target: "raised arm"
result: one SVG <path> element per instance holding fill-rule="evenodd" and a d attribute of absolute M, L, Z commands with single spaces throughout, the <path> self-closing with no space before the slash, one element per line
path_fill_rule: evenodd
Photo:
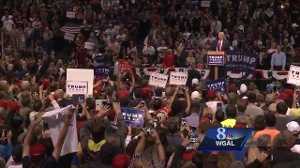
<path fill-rule="evenodd" d="M 185 95 L 187 103 L 187 108 L 186 106 L 185 112 L 188 114 L 190 111 L 191 105 L 191 101 L 189 91 L 187 87 L 185 87 Z"/>
<path fill-rule="evenodd" d="M 168 107 L 171 108 L 174 101 L 178 92 L 179 88 L 179 86 L 177 86 L 173 95 L 172 95 L 168 104 Z"/>
<path fill-rule="evenodd" d="M 43 114 L 41 112 L 41 114 L 37 119 L 31 123 L 29 127 L 26 135 L 24 139 L 23 146 L 23 151 L 22 155 L 23 157 L 28 156 L 30 155 L 29 150 L 30 152 L 29 148 L 30 150 L 30 145 L 32 137 L 32 135 L 33 131 L 36 126 L 42 119 L 41 115 Z"/>
<path fill-rule="evenodd" d="M 164 147 L 161 142 L 160 139 L 159 135 L 155 129 L 153 129 L 151 133 L 152 133 L 152 136 L 155 140 L 155 145 L 157 146 L 158 158 L 160 161 L 165 161 L 166 159 L 165 151 Z"/>
<path fill-rule="evenodd" d="M 129 92 L 132 93 L 133 90 L 135 86 L 135 77 L 133 71 L 133 70 L 130 71 L 131 79 L 131 83 L 132 81 Z"/>
<path fill-rule="evenodd" d="M 145 144 L 146 139 L 145 134 L 146 133 L 142 132 L 138 135 L 140 138 L 136 147 L 135 151 L 135 155 L 141 155 L 144 151 L 146 143 Z"/>
<path fill-rule="evenodd" d="M 82 116 L 85 116 L 87 120 L 92 119 L 92 116 L 87 108 L 86 103 L 86 101 L 83 105 L 82 103 L 82 109 L 83 113 Z"/>

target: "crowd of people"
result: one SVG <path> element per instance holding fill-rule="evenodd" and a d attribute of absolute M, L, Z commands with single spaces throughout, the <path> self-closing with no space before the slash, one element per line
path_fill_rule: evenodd
<path fill-rule="evenodd" d="M 260 167 L 265 168 L 300 167 L 300 121 L 299 90 L 285 81 L 271 81 L 263 88 L 258 88 L 255 81 L 228 80 L 226 91 L 220 92 L 207 89 L 196 67 L 211 68 L 206 63 L 207 50 L 220 50 L 225 51 L 236 50 L 256 53 L 258 58 L 257 68 L 272 70 L 288 70 L 289 65 L 297 60 L 299 55 L 299 2 L 295 0 L 213 0 L 208 4 L 200 0 L 58 0 L 53 1 L 43 0 L 0 0 L 1 30 L 0 89 L 0 167 L 13 168 L 65 168 L 69 167 L 80 168 L 106 167 L 119 168 L 203 168 L 225 168 Z M 51 126 L 41 117 L 45 112 L 69 106 L 72 98 L 65 95 L 66 68 L 84 68 L 93 69 L 99 66 L 114 69 L 103 78 L 95 78 L 92 97 L 86 97 L 83 103 L 65 112 L 63 121 L 55 142 L 51 138 Z M 198 149 L 208 129 L 217 127 L 236 128 L 254 128 L 253 134 L 242 151 L 202 151 Z M 174 86 L 168 85 L 164 88 L 158 88 L 148 85 L 149 75 L 135 71 L 152 65 L 163 70 L 178 67 L 189 68 L 187 86 Z M 144 126 L 140 129 L 125 124 L 121 107 L 128 107 L 138 109 L 144 112 Z M 78 134 L 78 151 L 62 155 L 62 147 L 67 144 L 67 133 L 75 116 L 76 122 L 76 130 Z M 121 72 L 117 65 L 122 60 L 130 64 L 130 68 Z M 68 33 L 74 33 L 74 39 L 64 39 Z M 67 17 L 66 12 L 75 12 L 74 18 Z M 100 99 L 106 101 L 99 106 L 95 102 Z M 86 42 L 93 43 L 93 48 L 86 47 Z M 75 32 L 78 27 L 81 31 Z"/>

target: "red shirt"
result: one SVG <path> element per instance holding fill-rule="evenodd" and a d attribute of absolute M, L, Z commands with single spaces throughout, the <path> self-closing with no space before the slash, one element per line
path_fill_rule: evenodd
<path fill-rule="evenodd" d="M 167 55 L 166 53 L 163 59 L 163 63 L 164 67 L 168 68 L 174 66 L 175 62 L 175 55 L 171 53 L 167 53 Z"/>

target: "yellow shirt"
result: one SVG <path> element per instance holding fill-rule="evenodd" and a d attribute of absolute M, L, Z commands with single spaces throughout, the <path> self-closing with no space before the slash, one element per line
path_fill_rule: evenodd
<path fill-rule="evenodd" d="M 295 118 L 296 118 L 300 117 L 300 108 L 292 108 L 288 109 L 287 115 L 291 116 Z"/>
<path fill-rule="evenodd" d="M 221 122 L 222 127 L 231 128 L 233 128 L 234 127 L 236 123 L 236 119 L 227 119 Z"/>
<path fill-rule="evenodd" d="M 101 142 L 96 143 L 92 140 L 90 140 L 92 139 L 88 140 L 88 149 L 93 152 L 97 152 L 101 150 L 101 147 L 107 142 L 105 140 L 99 141 Z"/>

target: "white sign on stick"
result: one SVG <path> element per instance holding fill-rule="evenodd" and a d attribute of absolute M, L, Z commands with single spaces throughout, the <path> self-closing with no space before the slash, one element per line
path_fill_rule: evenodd
<path fill-rule="evenodd" d="M 74 84 L 78 86 L 80 85 L 81 87 L 84 86 L 84 82 L 87 82 L 87 93 L 84 95 L 89 96 L 93 96 L 93 90 L 94 74 L 94 70 L 92 69 L 67 69 L 67 78 L 66 80 L 68 84 L 68 81 L 73 81 L 69 83 L 72 84 Z M 80 92 L 84 92 L 84 89 L 80 91 Z M 66 88 L 66 92 L 68 89 L 69 88 Z M 73 93 L 74 95 L 74 92 L 70 92 Z M 68 86 L 67 84 L 66 87 Z M 68 92 L 67 93 L 68 95 Z"/>
<path fill-rule="evenodd" d="M 290 68 L 288 75 L 288 78 L 287 83 L 292 84 L 298 86 L 300 86 L 300 67 L 298 66 L 291 65 Z"/>
<path fill-rule="evenodd" d="M 188 75 L 187 72 L 171 72 L 170 75 L 170 85 L 186 85 L 187 79 L 188 79 Z"/>
<path fill-rule="evenodd" d="M 165 88 L 168 80 L 168 75 L 163 74 L 155 72 L 151 73 L 149 81 L 149 85 L 157 87 Z"/>

